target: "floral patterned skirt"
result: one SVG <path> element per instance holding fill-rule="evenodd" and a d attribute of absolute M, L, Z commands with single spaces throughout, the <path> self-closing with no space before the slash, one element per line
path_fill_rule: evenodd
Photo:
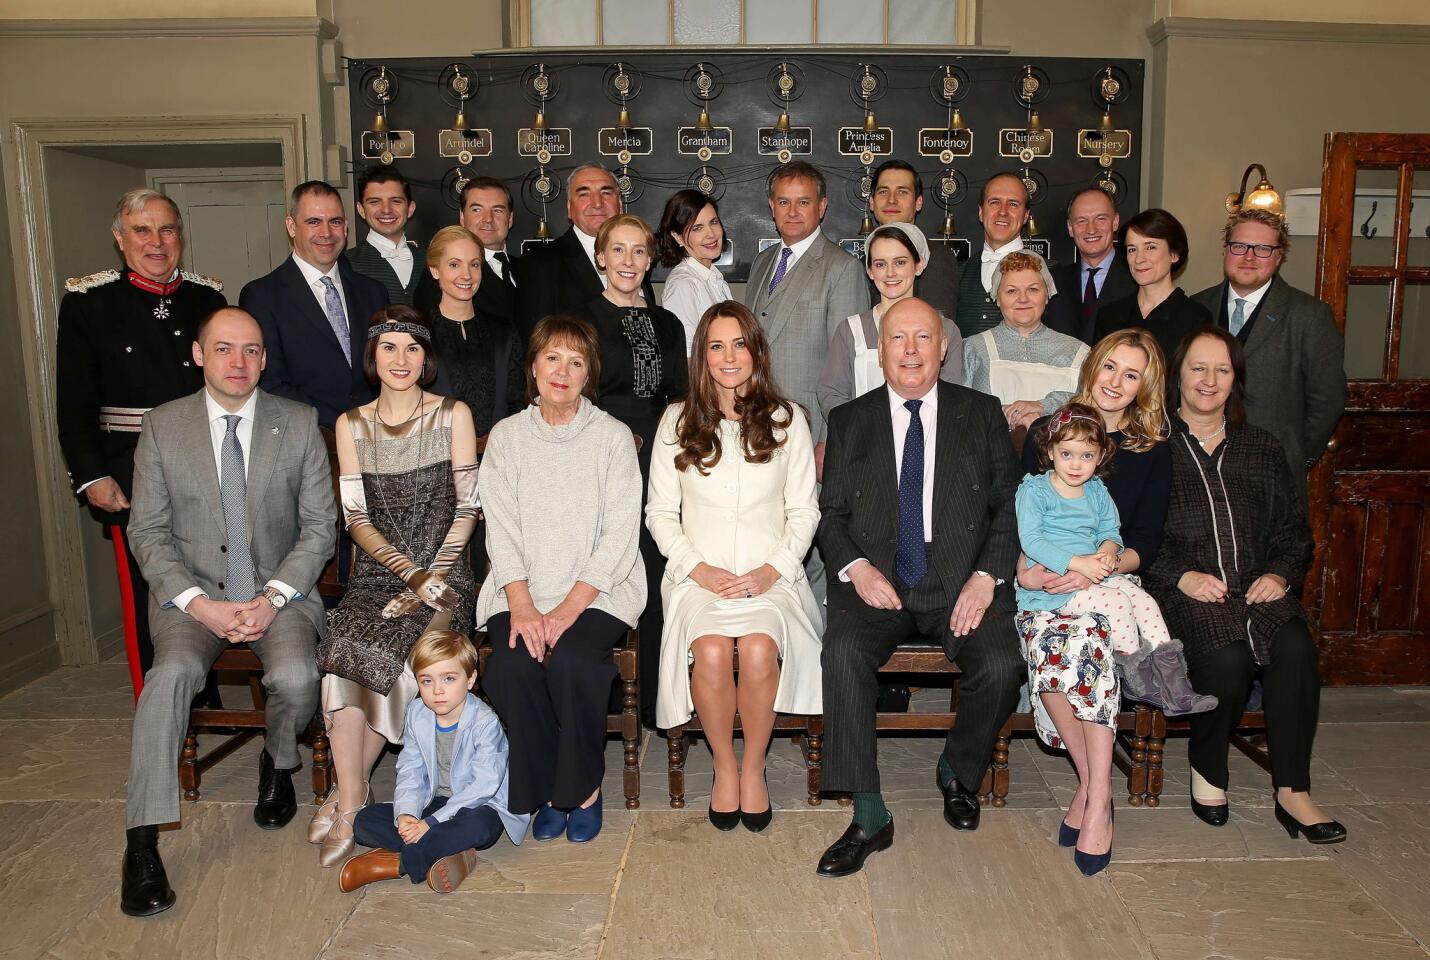
<path fill-rule="evenodd" d="M 1051 747 L 1060 749 L 1064 746 L 1039 694 L 1064 693 L 1077 719 L 1101 724 L 1116 731 L 1120 701 L 1120 683 L 1114 662 L 1108 622 L 1102 614 L 1064 615 L 1054 611 L 1035 611 L 1021 610 L 1015 620 L 1029 672 L 1029 690 L 1038 738 Z"/>

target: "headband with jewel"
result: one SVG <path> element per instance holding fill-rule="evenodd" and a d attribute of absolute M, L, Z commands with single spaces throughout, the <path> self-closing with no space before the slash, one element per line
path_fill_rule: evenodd
<path fill-rule="evenodd" d="M 429 328 L 419 324 L 403 321 L 390 320 L 368 327 L 367 339 L 372 340 L 388 333 L 405 333 L 424 342 L 430 341 L 431 333 Z"/>

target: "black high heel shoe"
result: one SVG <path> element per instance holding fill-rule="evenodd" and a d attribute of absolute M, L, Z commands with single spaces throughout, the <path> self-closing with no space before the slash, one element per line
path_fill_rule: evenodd
<path fill-rule="evenodd" d="M 757 833 L 761 832 L 768 827 L 772 820 L 772 801 L 763 812 L 753 813 L 747 812 L 741 809 L 739 813 L 739 819 L 747 830 Z M 766 788 L 768 793 L 767 777 L 766 773 Z"/>
<path fill-rule="evenodd" d="M 1304 834 L 1306 840 L 1313 844 L 1330 844 L 1342 842 L 1347 838 L 1346 828 L 1340 822 L 1333 820 L 1307 825 L 1301 823 L 1276 800 L 1274 810 L 1276 819 L 1287 831 L 1290 838 L 1297 839 L 1299 835 Z"/>
<path fill-rule="evenodd" d="M 717 811 L 711 806 L 708 813 L 711 824 L 717 829 L 723 831 L 733 830 L 741 821 L 743 812 L 738 809 L 731 811 Z"/>
<path fill-rule="evenodd" d="M 1107 867 L 1112 859 L 1112 847 L 1110 843 L 1108 850 L 1101 854 L 1090 854 L 1076 849 L 1074 853 L 1074 863 L 1085 877 L 1092 877 Z M 1110 822 L 1115 822 L 1115 806 L 1110 799 L 1109 804 L 1109 812 Z"/>
<path fill-rule="evenodd" d="M 1192 811 L 1197 818 L 1209 825 L 1215 827 L 1225 826 L 1229 819 L 1229 803 L 1225 803 L 1214 805 L 1200 803 L 1192 795 L 1190 802 Z"/>

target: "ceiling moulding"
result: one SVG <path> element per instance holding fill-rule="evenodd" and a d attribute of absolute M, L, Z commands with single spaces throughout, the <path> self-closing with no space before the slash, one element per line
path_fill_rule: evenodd
<path fill-rule="evenodd" d="M 1145 32 L 1154 47 L 1171 38 L 1188 37 L 1222 39 L 1276 40 L 1312 42 L 1395 44 L 1430 44 L 1430 25 L 1415 24 L 1343 23 L 1168 17 L 1153 22 Z"/>
<path fill-rule="evenodd" d="M 142 38 L 165 37 L 287 37 L 296 36 L 329 39 L 337 37 L 337 27 L 326 19 L 314 17 L 272 17 L 268 18 L 224 18 L 27 20 L 0 20 L 0 37 L 19 38 Z"/>

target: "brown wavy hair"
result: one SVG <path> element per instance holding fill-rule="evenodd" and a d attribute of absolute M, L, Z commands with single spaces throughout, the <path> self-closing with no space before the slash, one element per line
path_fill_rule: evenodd
<path fill-rule="evenodd" d="M 1050 416 L 1045 426 L 1029 437 L 1037 444 L 1038 463 L 1041 470 L 1046 471 L 1052 468 L 1051 454 L 1055 444 L 1062 441 L 1075 440 L 1090 442 L 1100 450 L 1100 459 L 1094 475 L 1104 477 L 1111 471 L 1116 445 L 1107 431 L 1100 413 L 1095 407 L 1071 401 Z"/>
<path fill-rule="evenodd" d="M 707 364 L 709 329 L 715 319 L 725 317 L 736 319 L 753 362 L 754 370 L 743 395 L 736 398 L 735 407 L 740 416 L 741 436 L 746 462 L 762 464 L 770 462 L 775 451 L 786 443 L 787 436 L 777 436 L 776 430 L 788 427 L 793 418 L 793 404 L 779 393 L 769 369 L 769 347 L 765 334 L 751 311 L 739 302 L 728 300 L 712 305 L 702 316 L 693 337 L 693 350 L 689 365 L 689 391 L 676 424 L 676 443 L 681 449 L 675 460 L 677 471 L 693 466 L 703 476 L 720 461 L 723 453 L 720 432 L 723 416 L 719 404 L 717 388 Z M 776 421 L 776 412 L 783 412 L 783 421 Z"/>
<path fill-rule="evenodd" d="M 1109 334 L 1093 346 L 1080 371 L 1079 392 L 1072 398 L 1074 402 L 1096 408 L 1093 396 L 1102 365 L 1119 346 L 1131 346 L 1142 350 L 1148 359 L 1134 400 L 1125 411 L 1122 449 L 1134 452 L 1146 452 L 1169 437 L 1169 422 L 1165 407 L 1166 374 L 1165 359 L 1156 338 L 1144 328 L 1134 327 Z"/>

